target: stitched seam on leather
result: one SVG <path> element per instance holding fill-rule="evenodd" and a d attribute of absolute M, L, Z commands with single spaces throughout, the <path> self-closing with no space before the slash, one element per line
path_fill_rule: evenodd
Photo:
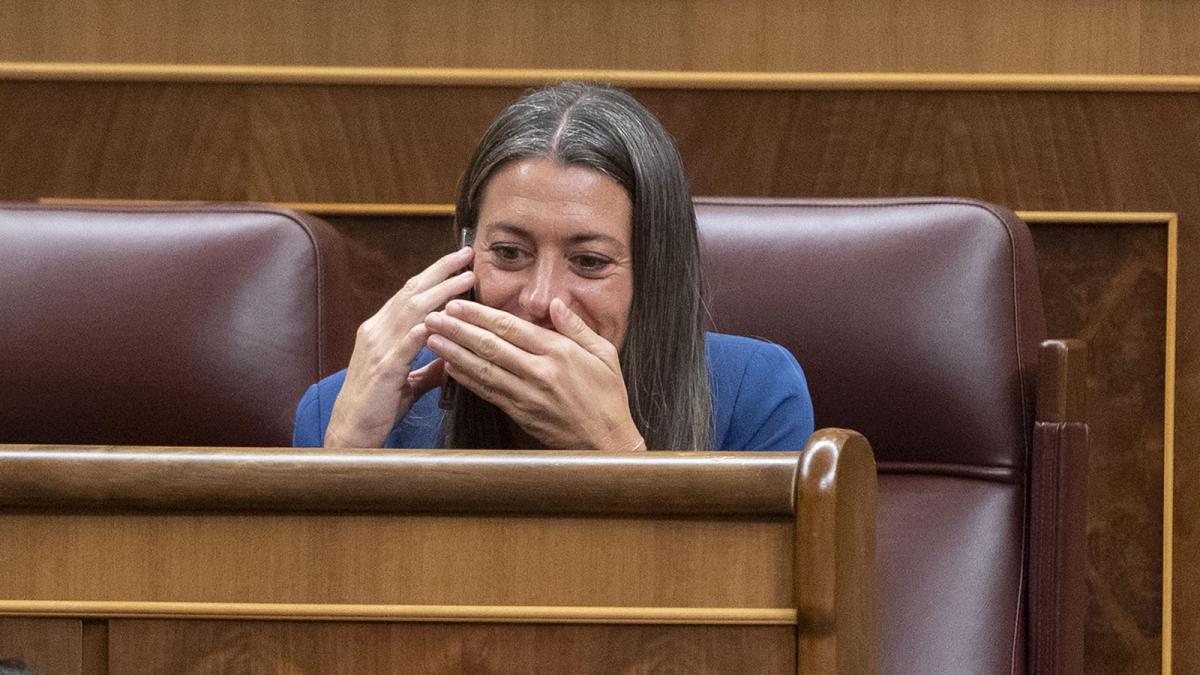
<path fill-rule="evenodd" d="M 1017 471 L 1011 467 L 971 465 L 937 465 L 925 463 L 904 463 L 884 462 L 877 464 L 877 473 L 881 475 L 940 476 L 968 480 L 973 480 L 1010 485 L 1023 485 L 1024 481 Z"/>
<path fill-rule="evenodd" d="M 325 328 L 325 310 L 323 300 L 323 271 L 320 252 L 319 240 L 311 230 L 309 223 L 298 217 L 293 213 L 281 210 L 270 210 L 260 212 L 283 216 L 299 226 L 301 230 L 309 239 L 313 258 L 316 282 L 315 296 L 316 316 L 316 354 L 317 380 L 324 374 L 324 345 L 326 341 Z"/>

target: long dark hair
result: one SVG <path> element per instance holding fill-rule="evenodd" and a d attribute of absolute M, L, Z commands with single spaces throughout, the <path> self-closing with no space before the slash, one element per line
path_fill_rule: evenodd
<path fill-rule="evenodd" d="M 605 174 L 625 189 L 632 203 L 632 247 L 633 295 L 624 343 L 617 346 L 633 419 L 651 450 L 708 450 L 712 441 L 712 397 L 705 350 L 698 237 L 690 189 L 676 145 L 656 117 L 625 91 L 594 84 L 565 83 L 535 91 L 507 107 L 486 131 L 460 183 L 455 216 L 455 230 L 475 229 L 485 185 L 498 170 L 512 162 L 543 157 L 567 166 L 582 166 Z M 445 421 L 446 446 L 456 448 L 511 448 L 507 417 L 495 407 L 460 387 L 455 404 Z"/>

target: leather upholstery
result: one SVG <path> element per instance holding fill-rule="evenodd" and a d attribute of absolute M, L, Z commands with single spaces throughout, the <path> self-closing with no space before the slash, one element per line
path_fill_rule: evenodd
<path fill-rule="evenodd" d="M 1004 208 L 961 199 L 807 200 L 698 199 L 697 207 L 712 321 L 718 331 L 759 336 L 790 348 L 806 371 L 813 398 L 817 427 L 846 427 L 862 432 L 873 446 L 879 467 L 878 561 L 880 668 L 883 673 L 1004 673 L 1024 671 L 1029 536 L 1026 491 L 1032 440 L 1037 349 L 1045 331 L 1031 239 L 1025 225 Z"/>
<path fill-rule="evenodd" d="M 295 403 L 310 383 L 348 363 L 354 331 L 342 245 L 329 225 L 309 216 L 257 206 L 91 207 L 0 204 L 0 374 L 0 442 L 85 444 L 289 446 Z"/>

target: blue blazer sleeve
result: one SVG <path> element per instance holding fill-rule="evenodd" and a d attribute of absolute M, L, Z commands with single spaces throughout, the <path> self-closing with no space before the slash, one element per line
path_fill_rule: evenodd
<path fill-rule="evenodd" d="M 309 387 L 297 406 L 293 436 L 293 447 L 323 447 L 324 432 L 328 425 L 334 403 L 346 376 L 346 371 L 344 370 L 327 377 Z"/>
<path fill-rule="evenodd" d="M 814 428 L 814 417 L 812 403 L 803 371 L 791 353 L 779 345 L 737 337 L 736 343 L 728 342 L 717 347 L 717 357 L 722 363 L 715 370 L 714 415 L 717 423 L 716 450 L 797 451 L 803 449 Z"/>
<path fill-rule="evenodd" d="M 292 443 L 293 447 L 322 447 L 323 441 L 319 416 L 319 402 L 318 385 L 314 384 L 309 387 L 297 406 Z"/>

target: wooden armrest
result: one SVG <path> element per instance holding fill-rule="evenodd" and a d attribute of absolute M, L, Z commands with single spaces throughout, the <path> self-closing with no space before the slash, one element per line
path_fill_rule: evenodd
<path fill-rule="evenodd" d="M 1029 672 L 1059 674 L 1083 672 L 1083 647 L 1086 600 L 1086 495 L 1088 452 L 1088 429 L 1086 421 L 1087 347 L 1081 340 L 1047 340 L 1040 345 L 1037 418 L 1034 430 L 1030 490 L 1031 545 L 1030 581 Z"/>
<path fill-rule="evenodd" d="M 877 637 L 875 568 L 877 476 L 873 453 L 867 440 L 859 433 L 844 429 L 828 428 L 815 431 L 806 444 L 796 485 L 796 603 L 800 628 L 799 672 L 875 673 Z"/>
<path fill-rule="evenodd" d="M 1043 422 L 1085 422 L 1088 355 L 1086 343 L 1077 339 L 1044 340 L 1040 345 L 1039 356 L 1037 404 L 1037 420 Z"/>

